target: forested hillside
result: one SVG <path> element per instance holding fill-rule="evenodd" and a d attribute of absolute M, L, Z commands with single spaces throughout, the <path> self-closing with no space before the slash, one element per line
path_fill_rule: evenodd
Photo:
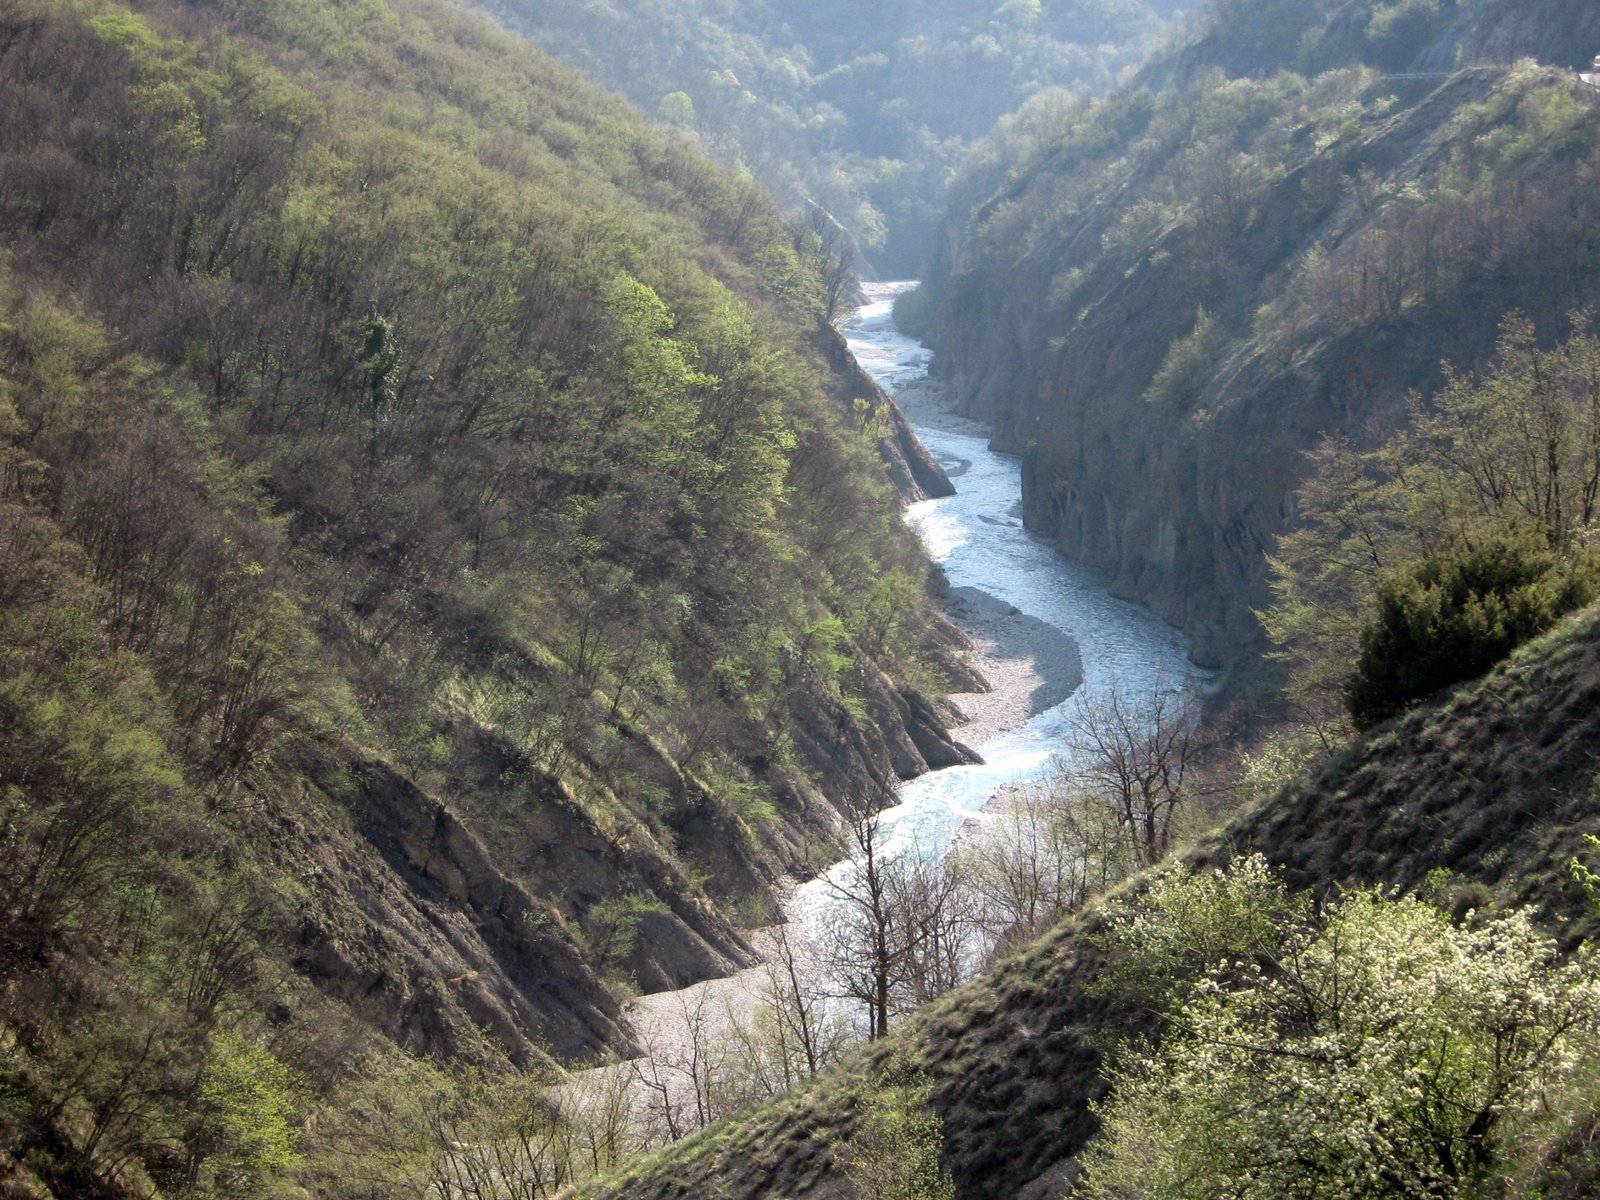
<path fill-rule="evenodd" d="M 1175 0 L 840 5 L 498 1 L 495 13 L 633 97 L 609 97 L 527 41 L 446 0 L 0 0 L 0 1195 L 26 1200 L 145 1197 L 842 1196 L 1192 1196 L 1197 1178 L 1278 1194 L 1574 1197 L 1594 1187 L 1600 1045 L 1594 744 L 1600 719 L 1600 93 L 1569 70 L 1600 49 L 1600 14 L 1583 0 L 1217 0 L 1130 80 L 1121 69 L 1183 6 Z M 1091 756 L 1017 793 L 943 864 L 884 853 L 873 817 L 900 779 L 973 758 L 948 732 L 941 692 L 979 687 L 898 501 L 951 487 L 830 324 L 849 288 L 850 232 L 886 270 L 910 269 L 956 158 L 930 281 L 900 311 L 930 335 L 952 395 L 1023 459 L 1027 523 L 1190 632 L 1235 699 L 1273 698 L 1230 714 L 1193 691 L 1110 697 L 1063 715 Z M 744 967 L 787 882 L 839 857 L 842 817 L 860 867 L 834 935 L 879 1039 L 850 1052 L 787 939 L 750 1024 L 688 1038 L 691 1119 L 675 1120 L 662 1062 L 564 1074 L 638 1049 L 624 1003 Z M 1228 736 L 1282 710 L 1274 654 L 1299 721 L 1227 763 Z M 656 1096 L 673 1144 L 643 1166 L 635 1086 Z M 787 215 L 756 176 L 810 207 Z"/>
<path fill-rule="evenodd" d="M 1193 633 L 1248 722 L 1295 718 L 1208 783 L 1234 788 L 1235 817 L 1173 860 L 1126 879 L 976 983 L 942 997 L 800 1093 L 690 1139 L 589 1195 L 621 1198 L 898 1195 L 1044 1198 L 1434 1196 L 1476 1200 L 1591 1196 L 1600 1178 L 1594 1097 L 1600 1062 L 1595 728 L 1600 698 L 1595 532 L 1600 526 L 1600 338 L 1592 311 L 1600 268 L 1600 95 L 1571 71 L 1600 49 L 1600 19 L 1590 5 L 1416 0 L 1383 3 L 1223 0 L 1177 45 L 1105 101 L 1041 96 L 1001 122 L 962 168 L 930 282 L 898 306 L 901 323 L 927 331 L 947 394 L 1023 458 L 1027 522 Z M 1107 802 L 1068 764 L 1044 839 L 1060 837 L 1053 864 L 1089 865 L 1102 844 L 1084 816 Z M 1132 737 L 1103 756 L 1133 789 L 1143 743 Z M 1041 804 L 1026 788 L 990 827 Z"/>
<path fill-rule="evenodd" d="M 942 187 L 967 147 L 1000 117 L 1043 88 L 1102 93 L 1148 52 L 1172 17 L 1195 6 L 1187 0 L 939 0 L 935 3 L 730 3 L 725 0 L 626 0 L 622 3 L 557 0 L 491 0 L 486 6 L 545 47 L 674 125 L 695 131 L 717 157 L 746 167 L 792 205 L 811 200 L 842 223 L 874 268 L 887 278 L 910 277 L 920 270 L 943 208 Z"/>
<path fill-rule="evenodd" d="M 1427 411 L 1454 371 L 1469 378 L 1493 359 L 1503 324 L 1526 318 L 1540 347 L 1585 331 L 1568 318 L 1597 297 L 1600 214 L 1600 98 L 1568 69 L 1600 48 L 1600 20 L 1590 4 L 1432 0 L 1353 4 L 1235 0 L 1210 7 L 1193 41 L 1156 61 L 1106 101 L 1035 105 L 1002 124 L 956 180 L 939 261 L 907 319 L 927 326 L 939 371 L 974 413 L 994 422 L 998 443 L 1023 455 L 1026 519 L 1068 553 L 1112 569 L 1119 592 L 1149 604 L 1194 635 L 1198 656 L 1213 663 L 1252 664 L 1268 646 L 1253 611 L 1270 605 L 1268 553 L 1321 499 L 1296 493 L 1317 468 L 1306 452 L 1346 439 L 1353 453 L 1372 449 L 1412 421 L 1411 391 Z"/>
<path fill-rule="evenodd" d="M 0 1173 L 7 1196 L 291 1194 L 389 1196 L 425 1186 L 444 1122 L 509 1111 L 507 1063 L 527 1068 L 628 1047 L 622 998 L 720 973 L 749 957 L 740 926 L 771 911 L 773 881 L 828 851 L 841 798 L 878 794 L 881 777 L 963 760 L 939 716 L 956 635 L 935 615 L 926 563 L 899 520 L 879 442 L 895 428 L 827 328 L 814 242 L 786 223 L 767 194 L 482 20 L 428 0 L 337 4 L 5 0 L 0 5 L 0 1058 Z M 894 470 L 937 487 L 937 469 L 900 449 Z"/>

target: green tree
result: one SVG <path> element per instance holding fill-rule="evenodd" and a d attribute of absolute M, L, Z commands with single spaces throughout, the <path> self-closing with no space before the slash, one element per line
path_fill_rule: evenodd
<path fill-rule="evenodd" d="M 377 303 L 369 302 L 361 324 L 363 339 L 363 356 L 362 363 L 365 374 L 366 401 L 372 416 L 382 415 L 394 399 L 396 386 L 395 373 L 399 363 L 399 350 L 394 334 L 392 322 L 379 313 Z"/>
<path fill-rule="evenodd" d="M 1600 589 L 1600 564 L 1585 554 L 1569 567 L 1537 537 L 1512 533 L 1466 541 L 1431 557 L 1412 570 L 1388 576 L 1380 582 L 1373 617 L 1362 632 L 1360 655 L 1346 700 L 1356 728 L 1364 730 L 1449 685 L 1478 676 L 1520 644 L 1549 628 L 1560 616 L 1592 601 Z"/>
<path fill-rule="evenodd" d="M 1462 1196 L 1508 1153 L 1519 1121 L 1593 1054 L 1600 1013 L 1600 979 L 1589 951 L 1565 961 L 1524 910 L 1461 925 L 1421 900 L 1362 891 L 1330 904 L 1322 920 L 1264 921 L 1278 930 L 1274 942 L 1246 962 L 1226 955 L 1201 972 L 1170 1006 L 1161 1044 L 1131 1048 L 1114 1071 L 1112 1097 L 1100 1107 L 1103 1131 L 1084 1156 L 1085 1173 L 1073 1195 L 1088 1200 L 1123 1198 L 1259 1197 Z M 1152 908 L 1151 922 L 1168 919 Z"/>
<path fill-rule="evenodd" d="M 1290 895 L 1282 880 L 1258 853 L 1233 862 L 1228 869 L 1201 872 L 1179 869 L 1157 876 L 1136 903 L 1114 908 L 1100 941 L 1109 952 L 1108 965 L 1096 986 L 1102 991 L 1119 993 L 1157 1011 L 1188 998 L 1198 981 L 1221 964 L 1234 964 L 1227 970 L 1253 970 L 1256 964 L 1271 962 L 1282 947 L 1310 916 L 1308 897 Z"/>
<path fill-rule="evenodd" d="M 692 98 L 684 91 L 672 91 L 663 96 L 658 106 L 658 114 L 669 123 L 682 128 L 693 128 L 697 122 L 697 115 Z"/>
<path fill-rule="evenodd" d="M 212 1036 L 209 1057 L 198 1089 L 195 1124 L 187 1139 L 190 1158 L 190 1184 L 196 1182 L 202 1162 L 210 1167 L 220 1192 L 248 1194 L 265 1173 L 285 1168 L 296 1161 L 297 1126 L 294 1076 L 287 1066 L 264 1047 L 225 1029 Z"/>
<path fill-rule="evenodd" d="M 1168 349 L 1162 364 L 1145 393 L 1144 401 L 1187 412 L 1193 408 L 1215 369 L 1228 340 L 1228 333 L 1203 306 L 1196 310 L 1194 325 L 1187 335 L 1174 339 Z"/>

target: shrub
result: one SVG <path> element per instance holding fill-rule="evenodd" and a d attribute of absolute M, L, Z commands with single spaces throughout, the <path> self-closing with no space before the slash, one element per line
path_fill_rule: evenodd
<path fill-rule="evenodd" d="M 1445 687 L 1478 676 L 1520 644 L 1549 628 L 1559 617 L 1593 600 L 1600 587 L 1600 567 L 1591 556 L 1581 556 L 1569 567 L 1532 535 L 1498 533 L 1452 546 L 1405 573 L 1390 576 L 1379 584 L 1375 613 L 1362 632 L 1360 658 L 1346 697 L 1349 711 L 1358 729 L 1366 729 Z"/>
<path fill-rule="evenodd" d="M 847 1144 L 837 1154 L 860 1200 L 954 1200 L 954 1186 L 938 1162 L 943 1143 L 942 1120 L 929 1104 L 930 1084 L 924 1076 L 897 1063 L 888 1068 L 877 1086 L 868 1094 L 861 1124 Z"/>
<path fill-rule="evenodd" d="M 1229 922 L 1264 900 L 1252 923 L 1274 933 L 1243 962 L 1225 954 L 1168 1004 L 1166 1032 L 1159 1043 L 1127 1046 L 1112 1074 L 1113 1094 L 1098 1107 L 1103 1131 L 1086 1153 L 1073 1200 L 1301 1197 L 1305 1200 L 1357 1196 L 1459 1197 L 1488 1194 L 1477 1189 L 1522 1155 L 1540 1120 L 1590 1078 L 1595 1023 L 1600 1017 L 1600 979 L 1592 953 L 1564 960 L 1524 909 L 1458 926 L 1449 915 L 1415 898 L 1361 891 L 1331 902 L 1318 919 L 1277 920 L 1282 894 L 1253 859 L 1242 887 L 1200 875 L 1167 888 L 1188 896 L 1202 880 L 1211 906 L 1226 892 L 1247 902 Z M 1189 912 L 1172 908 L 1169 897 L 1144 912 L 1130 947 L 1181 940 Z"/>

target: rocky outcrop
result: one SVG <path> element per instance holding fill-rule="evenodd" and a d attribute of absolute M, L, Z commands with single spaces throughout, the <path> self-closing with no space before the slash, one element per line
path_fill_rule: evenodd
<path fill-rule="evenodd" d="M 847 791 L 858 802 L 869 798 L 884 781 L 881 768 L 886 765 L 894 779 L 912 779 L 932 769 L 981 761 L 975 752 L 953 740 L 946 727 L 952 714 L 914 689 L 900 689 L 884 676 L 866 667 L 870 722 L 853 722 L 842 700 L 822 700 L 793 727 L 803 765 L 813 771 L 824 769 L 834 776 L 843 771 L 853 784 Z"/>
<path fill-rule="evenodd" d="M 396 766 L 352 744 L 305 743 L 292 768 L 315 792 L 283 808 L 275 850 L 306 889 L 289 952 L 295 969 L 373 1028 L 412 1052 L 444 1058 L 502 1055 L 517 1063 L 588 1060 L 633 1046 L 613 981 L 620 978 L 644 992 L 674 990 L 751 965 L 754 953 L 728 914 L 762 896 L 771 908 L 784 879 L 820 868 L 814 852 L 833 838 L 842 807 L 881 801 L 894 781 L 978 758 L 948 735 L 948 706 L 895 682 L 863 658 L 850 687 L 866 702 L 867 721 L 814 672 L 794 679 L 785 721 L 793 741 L 793 764 L 751 762 L 777 812 L 748 824 L 640 729 L 618 727 L 630 770 L 658 800 L 646 809 L 613 797 L 614 827 L 602 829 L 559 780 L 532 769 L 493 731 L 465 725 L 455 733 L 479 768 L 453 803 L 427 792 Z M 474 801 L 511 776 L 520 780 L 515 821 Z M 947 658 L 960 686 L 975 683 L 960 661 L 965 643 L 952 627 L 939 626 L 947 636 L 932 651 Z"/>
<path fill-rule="evenodd" d="M 285 821 L 282 852 L 296 861 L 307 893 L 291 949 L 294 966 L 326 993 L 344 1002 L 357 1017 L 411 1052 L 442 1057 L 482 1057 L 483 1037 L 514 1062 L 596 1057 L 608 1047 L 627 1045 L 619 1003 L 598 977 L 554 905 L 510 879 L 484 843 L 447 808 L 383 762 L 347 746 L 307 748 L 301 776 L 316 787 L 330 817 L 316 830 L 303 820 Z"/>
<path fill-rule="evenodd" d="M 890 431 L 878 444 L 888 478 L 904 502 L 909 503 L 924 499 L 952 496 L 956 490 L 942 468 L 917 437 L 899 404 L 862 369 L 850 352 L 843 336 L 830 325 L 819 330 L 810 341 L 828 362 L 830 372 L 825 381 L 833 398 L 849 414 L 857 398 L 868 401 L 877 418 L 887 422 Z"/>

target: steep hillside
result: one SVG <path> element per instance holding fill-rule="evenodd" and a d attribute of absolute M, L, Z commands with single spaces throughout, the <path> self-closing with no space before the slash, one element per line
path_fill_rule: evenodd
<path fill-rule="evenodd" d="M 969 758 L 944 730 L 937 695 L 962 668 L 958 635 L 937 615 L 927 563 L 899 518 L 890 475 L 909 491 L 949 486 L 863 380 L 844 372 L 812 246 L 767 196 L 519 41 L 432 0 L 355 5 L 7 0 L 0 9 L 0 1017 L 6 1179 L 24 1194 L 252 1194 L 300 1155 L 320 1195 L 396 1194 L 409 1161 L 370 1131 L 400 1098 L 428 1097 L 433 1063 L 531 1066 L 628 1047 L 620 998 L 724 973 L 750 956 L 741 928 L 771 910 L 774 883 L 828 852 L 841 799 L 878 792 L 875 781 Z"/>
<path fill-rule="evenodd" d="M 1190 861 L 1207 867 L 1256 850 L 1284 869 L 1292 883 L 1325 891 L 1361 883 L 1420 889 L 1437 870 L 1460 876 L 1460 905 L 1532 904 L 1570 939 L 1596 927 L 1584 893 L 1569 877 L 1565 864 L 1600 827 L 1594 800 L 1600 780 L 1593 749 L 1600 734 L 1600 611 L 1591 609 L 1519 652 L 1489 676 L 1353 745 L 1315 779 L 1272 799 L 1190 854 Z M 710 1131 L 676 1148 L 660 1165 L 594 1195 L 625 1197 L 793 1197 L 849 1195 L 833 1154 L 859 1118 L 864 1090 L 891 1060 L 924 1070 L 933 1082 L 931 1102 L 943 1119 L 946 1161 L 961 1197 L 1058 1198 L 1070 1174 L 1071 1159 L 1097 1127 L 1087 1102 L 1104 1094 L 1103 1054 L 1118 1034 L 1142 1028 L 1148 1017 L 1090 985 L 1103 967 L 1103 953 L 1090 936 L 1103 924 L 1100 907 L 1093 907 L 1010 960 L 985 980 L 935 1003 L 906 1026 L 812 1088 L 742 1122 Z"/>
<path fill-rule="evenodd" d="M 1018 0 L 1002 4 L 957 0 L 915 4 L 785 3 L 777 0 L 732 4 L 706 0 L 605 3 L 565 0 L 492 0 L 484 5 L 546 48 L 665 119 L 697 133 L 713 154 L 746 167 L 792 204 L 811 199 L 841 222 L 878 271 L 904 278 L 919 270 L 938 220 L 943 182 L 968 144 L 1042 87 L 1104 92 L 1147 51 L 1170 19 L 1192 5 L 1186 0 Z"/>
<path fill-rule="evenodd" d="M 1599 34 L 1591 6 L 1459 4 L 1218 3 L 1192 42 L 1105 103 L 1024 112 L 1003 128 L 956 182 L 942 257 L 920 302 L 940 374 L 975 414 L 994 423 L 997 444 L 1023 455 L 1026 519 L 1068 553 L 1112 569 L 1118 591 L 1148 604 L 1195 636 L 1197 657 L 1212 663 L 1250 664 L 1262 647 L 1251 609 L 1267 602 L 1265 553 L 1295 518 L 1294 491 L 1308 469 L 1302 454 L 1330 434 L 1365 442 L 1404 420 L 1406 393 L 1440 386 L 1442 362 L 1473 370 L 1492 353 L 1494 327 L 1512 309 L 1528 313 L 1545 339 L 1564 333 L 1567 314 L 1595 299 L 1600 196 L 1592 184 L 1600 153 L 1596 95 L 1563 70 L 1504 65 L 1506 55 L 1534 51 L 1564 61 L 1587 59 Z M 1462 68 L 1437 78 L 1426 73 L 1458 56 Z"/>
<path fill-rule="evenodd" d="M 1208 7 L 1190 40 L 1155 58 L 1141 70 L 1141 79 L 1149 85 L 1189 79 L 1217 67 L 1232 75 L 1264 77 L 1286 69 L 1310 74 L 1358 63 L 1381 70 L 1405 73 L 1449 72 L 1469 64 L 1509 64 L 1525 56 L 1556 67 L 1585 68 L 1600 49 L 1600 17 L 1591 6 L 1569 0 L 1374 0 L 1276 0 L 1270 6 L 1238 1 Z"/>

